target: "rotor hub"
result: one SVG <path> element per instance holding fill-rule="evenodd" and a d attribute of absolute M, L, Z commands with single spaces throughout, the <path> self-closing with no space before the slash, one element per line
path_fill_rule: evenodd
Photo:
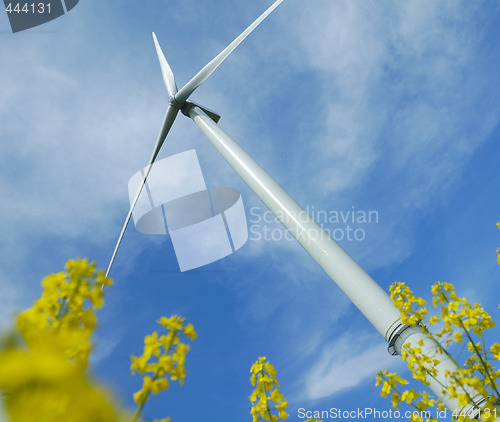
<path fill-rule="evenodd" d="M 175 95 L 171 95 L 169 98 L 169 104 L 173 107 L 180 110 L 184 107 L 185 103 L 185 101 L 183 102 L 179 102 L 175 97 Z"/>

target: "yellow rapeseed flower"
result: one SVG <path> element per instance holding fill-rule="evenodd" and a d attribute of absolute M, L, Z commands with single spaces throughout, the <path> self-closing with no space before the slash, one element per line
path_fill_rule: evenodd
<path fill-rule="evenodd" d="M 254 422 L 260 422 L 261 420 L 272 421 L 285 420 L 288 416 L 286 410 L 288 403 L 278 389 L 279 383 L 276 377 L 276 370 L 270 362 L 266 361 L 266 357 L 259 357 L 256 362 L 252 365 L 250 370 L 251 374 L 250 381 L 255 388 L 250 397 L 252 405 L 250 413 Z M 278 415 L 274 414 L 273 411 L 277 411 Z"/>
<path fill-rule="evenodd" d="M 97 324 L 97 320 L 94 311 L 103 305 L 104 293 L 101 286 L 108 286 L 112 284 L 112 280 L 106 277 L 102 271 L 97 271 L 95 263 L 89 263 L 86 259 L 68 260 L 65 266 L 65 271 L 45 277 L 42 282 L 44 290 L 40 298 L 34 303 L 33 307 L 17 316 L 17 327 L 30 346 L 42 342 L 58 343 L 68 359 L 86 366 L 89 354 L 92 348 L 91 337 Z"/>
<path fill-rule="evenodd" d="M 109 393 L 100 388 L 90 378 L 85 370 L 92 345 L 90 339 L 97 322 L 94 312 L 96 305 L 102 305 L 102 285 L 111 285 L 111 280 L 106 278 L 102 272 L 96 270 L 95 264 L 80 259 L 67 261 L 64 272 L 47 276 L 42 281 L 43 292 L 40 298 L 27 310 L 17 316 L 17 331 L 13 332 L 0 348 L 0 387 L 4 392 L 4 404 L 10 420 L 18 422 L 51 422 L 55 421 L 76 422 L 117 422 L 130 418 L 118 409 Z"/>
<path fill-rule="evenodd" d="M 188 324 L 184 326 L 185 318 L 174 315 L 168 318 L 162 316 L 157 322 L 167 330 L 167 333 L 160 336 L 155 330 L 151 335 L 147 335 L 144 340 L 144 347 L 142 356 L 131 356 L 132 363 L 130 368 L 132 373 L 140 373 L 143 377 L 143 384 L 140 390 L 135 393 L 133 399 L 139 405 L 133 418 L 133 422 L 137 421 L 140 416 L 145 403 L 148 401 L 151 394 L 156 394 L 169 388 L 169 383 L 168 378 L 172 381 L 178 381 L 183 386 L 186 375 L 185 365 L 186 354 L 190 349 L 188 345 L 182 342 L 185 337 L 192 340 L 196 338 L 196 333 L 192 324 Z M 163 421 L 168 421 L 171 419 L 167 418 Z"/>

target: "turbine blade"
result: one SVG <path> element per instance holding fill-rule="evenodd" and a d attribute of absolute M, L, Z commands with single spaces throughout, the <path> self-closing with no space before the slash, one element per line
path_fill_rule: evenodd
<path fill-rule="evenodd" d="M 141 193 L 143 189 L 157 156 L 172 125 L 177 115 L 179 110 L 169 105 L 167 109 L 161 129 L 151 157 L 137 192 L 132 202 L 119 236 L 106 272 L 106 277 L 107 277 L 115 260 L 117 252 L 122 241 L 125 232 Z"/>
<path fill-rule="evenodd" d="M 163 123 L 161 128 L 149 162 L 149 166 L 153 164 L 166 138 L 179 111 L 178 109 L 169 105 L 166 111 Z"/>
<path fill-rule="evenodd" d="M 177 87 L 175 81 L 174 75 L 167 61 L 159 44 L 156 36 L 154 32 L 152 33 L 157 55 L 159 60 L 163 78 L 165 86 L 170 97 L 178 92 Z"/>
<path fill-rule="evenodd" d="M 196 88 L 206 80 L 211 74 L 229 55 L 266 17 L 284 0 L 277 0 L 230 44 L 210 62 L 197 73 L 185 86 L 181 88 L 175 96 L 176 100 L 180 103 L 184 103 Z"/>

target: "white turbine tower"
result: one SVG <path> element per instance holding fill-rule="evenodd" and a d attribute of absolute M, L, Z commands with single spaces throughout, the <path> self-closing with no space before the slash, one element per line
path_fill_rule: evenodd
<path fill-rule="evenodd" d="M 281 222 L 373 325 L 388 343 L 388 350 L 392 355 L 400 354 L 404 345 L 418 347 L 423 341 L 422 351 L 430 356 L 435 356 L 437 346 L 418 328 L 401 325 L 400 313 L 384 290 L 315 222 L 241 146 L 217 125 L 219 119 L 218 115 L 188 100 L 189 96 L 194 92 L 227 57 L 283 0 L 276 0 L 273 4 L 227 47 L 191 79 L 185 86 L 178 91 L 173 73 L 153 32 L 153 37 L 162 72 L 163 78 L 169 97 L 169 103 L 158 138 L 138 191 L 132 203 L 121 231 L 106 273 L 108 275 L 136 204 L 153 165 L 167 135 L 179 111 L 192 119 L 218 151 Z M 474 405 L 469 404 L 464 407 L 444 393 L 442 386 L 447 384 L 446 375 L 447 371 L 455 371 L 459 368 L 452 360 L 442 355 L 437 366 L 438 373 L 436 377 L 427 379 L 433 392 L 440 397 L 450 410 L 471 414 L 478 414 L 477 408 L 484 406 L 485 399 L 471 389 L 470 394 L 474 399 Z"/>

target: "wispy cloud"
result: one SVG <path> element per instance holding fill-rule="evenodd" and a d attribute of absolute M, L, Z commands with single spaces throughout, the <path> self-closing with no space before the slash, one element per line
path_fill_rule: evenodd
<path fill-rule="evenodd" d="M 323 108 L 319 110 L 325 122 L 319 129 L 314 151 L 321 161 L 321 166 L 314 165 L 311 170 L 321 168 L 318 179 L 324 193 L 338 193 L 365 183 L 370 175 L 369 170 L 383 162 L 387 168 L 384 174 L 394 180 L 392 189 L 398 189 L 398 184 L 406 193 L 406 205 L 426 207 L 435 196 L 447 190 L 454 177 L 465 163 L 464 157 L 481 142 L 492 127 L 493 109 L 485 117 L 474 110 L 478 97 L 490 98 L 489 82 L 466 77 L 476 68 L 478 59 L 477 42 L 481 35 L 481 29 L 471 17 L 478 18 L 474 6 L 455 1 L 435 5 L 407 2 L 393 7 L 385 3 L 356 2 L 321 2 L 321 7 L 309 9 L 301 18 L 303 31 L 299 37 L 312 67 L 325 72 L 324 82 L 320 89 Z M 478 118 L 483 120 L 482 129 L 471 133 L 470 124 Z M 470 14 L 463 14 L 463 7 L 468 8 Z"/>
<path fill-rule="evenodd" d="M 497 60 L 482 54 L 479 47 L 488 17 L 476 5 L 460 1 L 450 1 L 437 4 L 410 1 L 396 5 L 386 2 L 341 1 L 337 2 L 320 1 L 298 14 L 288 14 L 295 30 L 291 35 L 297 42 L 288 43 L 294 48 L 285 48 L 281 53 L 303 77 L 307 91 L 299 90 L 304 107 L 302 119 L 294 121 L 295 127 L 287 129 L 291 132 L 299 128 L 292 153 L 287 152 L 289 137 L 282 141 L 274 135 L 272 151 L 264 141 L 264 147 L 274 155 L 274 160 L 265 155 L 265 165 L 279 175 L 285 172 L 291 180 L 287 184 L 298 197 L 308 198 L 308 203 L 335 209 L 347 208 L 354 204 L 380 211 L 381 222 L 374 230 L 375 236 L 360 245 L 351 245 L 370 261 L 372 268 L 383 267 L 399 262 L 410 254 L 419 219 L 432 209 L 440 205 L 453 190 L 471 155 L 484 141 L 499 121 L 498 105 L 494 105 L 498 83 L 491 69 L 496 68 Z M 284 162 L 277 159 L 284 150 L 287 158 Z M 393 251 L 388 250 L 387 240 L 392 244 Z M 374 257 L 365 256 L 368 249 Z"/>
<path fill-rule="evenodd" d="M 379 370 L 390 368 L 401 361 L 388 355 L 386 347 L 370 335 L 346 333 L 338 340 L 322 346 L 319 355 L 305 377 L 305 396 L 309 399 L 320 399 L 357 386 L 368 378 L 375 380 L 375 375 Z"/>
<path fill-rule="evenodd" d="M 90 360 L 92 365 L 96 365 L 103 360 L 110 356 L 113 351 L 120 343 L 123 337 L 123 329 L 118 332 L 115 330 L 108 330 L 105 335 L 101 334 L 96 336 L 94 340 L 94 344 L 96 345 Z"/>

